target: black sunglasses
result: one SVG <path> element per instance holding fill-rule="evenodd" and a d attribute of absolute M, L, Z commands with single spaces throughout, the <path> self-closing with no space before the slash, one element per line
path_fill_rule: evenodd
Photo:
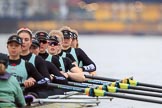
<path fill-rule="evenodd" d="M 46 44 L 48 42 L 45 40 L 39 40 L 39 44 L 40 43 Z"/>
<path fill-rule="evenodd" d="M 57 46 L 58 44 L 58 42 L 48 42 L 48 43 L 51 47 L 52 45 Z"/>

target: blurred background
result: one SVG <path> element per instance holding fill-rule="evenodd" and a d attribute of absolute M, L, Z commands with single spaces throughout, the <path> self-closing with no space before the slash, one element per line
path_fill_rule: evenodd
<path fill-rule="evenodd" d="M 10 33 L 15 33 L 19 28 L 24 27 L 28 27 L 34 32 L 38 30 L 44 30 L 48 32 L 53 29 L 58 29 L 65 25 L 69 26 L 73 29 L 76 29 L 79 33 L 79 45 L 86 53 L 95 63 L 97 67 L 97 75 L 102 76 L 113 78 L 121 79 L 132 76 L 136 80 L 140 82 L 150 83 L 160 85 L 162 84 L 161 76 L 162 76 L 162 18 L 162 0 L 139 0 L 141 1 L 133 0 L 0 0 L 0 41 L 1 45 L 0 52 L 7 53 L 6 43 L 8 37 Z M 127 100 L 115 98 L 114 100 L 110 102 L 106 100 L 102 100 L 101 104 L 94 108 L 105 108 L 108 106 L 111 108 L 143 108 L 144 105 L 148 108 L 161 108 L 161 105 Z"/>
<path fill-rule="evenodd" d="M 28 27 L 34 31 L 39 30 L 44 30 L 49 31 L 52 29 L 59 29 L 61 26 L 66 25 L 77 30 L 81 34 L 113 34 L 144 35 L 162 35 L 162 0 L 139 0 L 141 1 L 133 0 L 0 0 L 0 33 L 10 33 L 15 32 L 18 28 L 23 27 Z"/>

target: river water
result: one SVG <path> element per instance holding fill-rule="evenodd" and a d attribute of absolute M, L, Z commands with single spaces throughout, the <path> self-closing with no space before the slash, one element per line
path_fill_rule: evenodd
<path fill-rule="evenodd" d="M 108 35 L 110 36 L 98 35 L 93 36 L 83 35 L 85 36 L 80 36 L 79 39 L 80 46 L 95 63 L 96 63 L 97 67 L 97 74 L 100 76 L 108 77 L 112 78 L 121 79 L 128 77 L 133 76 L 134 79 L 140 82 L 150 83 L 154 84 L 158 84 L 161 85 L 162 83 L 162 37 L 154 36 L 114 36 Z M 115 98 L 111 101 L 107 100 L 102 100 L 100 104 L 95 108 L 120 108 L 141 108 L 145 107 L 150 108 L 161 108 L 161 106 L 162 105 L 149 103 L 130 100 Z M 8 35 L 1 34 L 0 41 L 1 45 L 0 50 L 0 52 L 4 52 L 7 53 L 6 47 L 6 43 Z M 161 99 L 159 98 L 152 98 L 155 99 Z M 147 98 L 151 98 L 149 97 L 144 97 Z"/>

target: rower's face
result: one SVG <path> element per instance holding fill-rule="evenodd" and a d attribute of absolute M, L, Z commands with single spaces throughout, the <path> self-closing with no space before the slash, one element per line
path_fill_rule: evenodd
<path fill-rule="evenodd" d="M 46 40 L 41 40 L 39 41 L 40 47 L 40 53 L 45 53 L 46 50 L 48 46 L 48 41 Z"/>
<path fill-rule="evenodd" d="M 76 48 L 77 48 L 78 40 L 77 39 L 73 39 L 71 43 L 71 47 Z"/>
<path fill-rule="evenodd" d="M 22 46 L 22 51 L 30 50 L 29 49 L 32 43 L 32 41 L 29 34 L 25 32 L 23 32 L 19 34 L 19 37 L 22 38 L 23 43 Z"/>
<path fill-rule="evenodd" d="M 48 44 L 48 48 L 47 48 L 49 53 L 53 55 L 56 55 L 58 51 L 58 48 L 59 44 L 56 44 L 51 41 L 49 41 Z"/>
<path fill-rule="evenodd" d="M 21 52 L 22 48 L 21 45 L 15 42 L 12 42 L 8 44 L 7 45 L 8 52 L 10 56 L 15 56 L 13 57 L 18 56 L 19 56 Z"/>
<path fill-rule="evenodd" d="M 31 46 L 30 48 L 30 52 L 36 54 L 34 55 L 38 55 L 40 50 L 39 47 Z"/>
<path fill-rule="evenodd" d="M 71 46 L 72 38 L 66 39 L 65 37 L 64 40 L 62 44 L 63 47 L 70 47 Z"/>

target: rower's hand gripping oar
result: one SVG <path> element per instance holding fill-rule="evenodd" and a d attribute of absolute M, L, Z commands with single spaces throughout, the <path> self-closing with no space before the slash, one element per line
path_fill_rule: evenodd
<path fill-rule="evenodd" d="M 29 88 L 38 88 L 36 89 L 40 88 L 44 88 L 48 87 L 48 83 L 49 81 L 45 79 L 43 79 L 39 80 L 38 82 L 35 82 L 37 83 L 33 86 Z M 33 102 L 35 97 L 31 95 L 28 95 L 24 96 L 27 106 L 30 106 L 32 102 Z M 20 83 L 20 86 L 23 87 L 25 86 L 24 83 Z"/>
<path fill-rule="evenodd" d="M 109 81 L 113 82 L 117 81 L 121 81 L 122 83 L 126 83 L 131 85 L 134 86 L 143 86 L 147 87 L 158 88 L 162 89 L 162 86 L 161 85 L 151 84 L 146 83 L 138 82 L 134 80 L 128 79 L 123 80 L 111 78 L 109 78 L 97 76 L 85 75 L 86 78 L 94 79 L 98 80 Z"/>

